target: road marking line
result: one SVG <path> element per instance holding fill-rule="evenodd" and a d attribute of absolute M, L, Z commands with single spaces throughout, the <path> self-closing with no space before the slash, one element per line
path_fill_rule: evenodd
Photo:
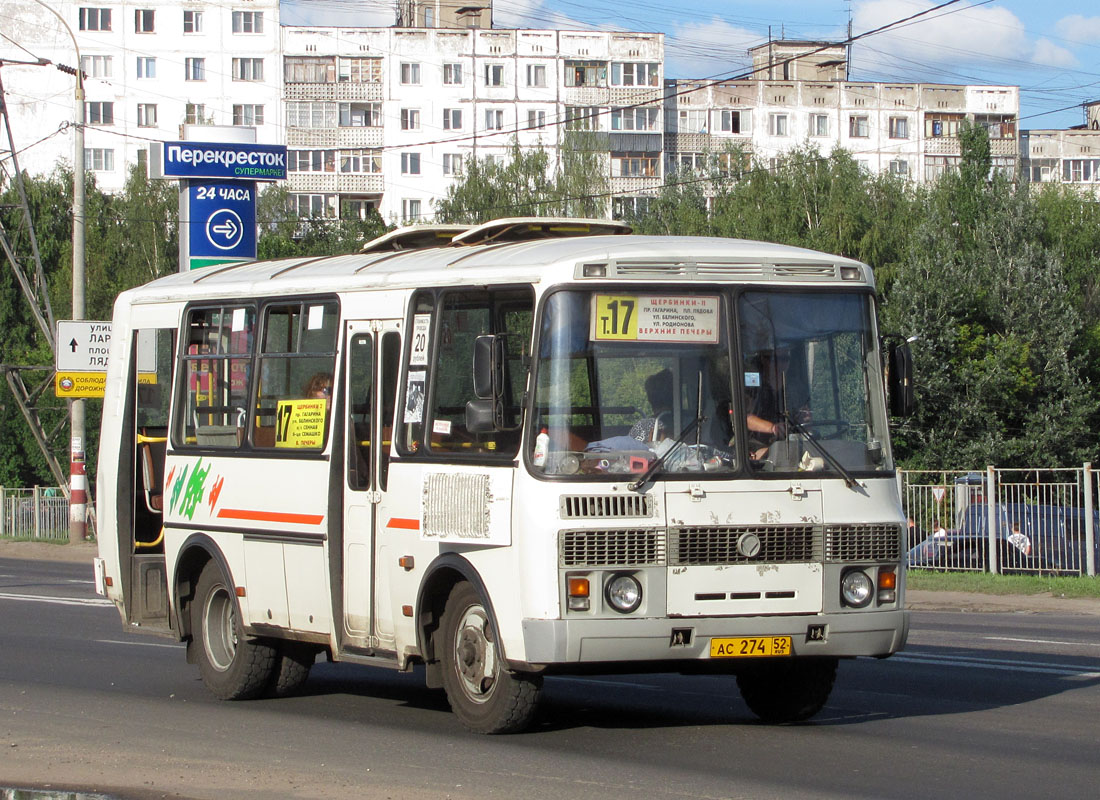
<path fill-rule="evenodd" d="M 1024 643 L 1044 644 L 1074 646 L 1100 647 L 1100 643 L 1096 642 L 1064 641 L 1007 637 L 983 637 L 989 641 L 1002 641 Z"/>
<path fill-rule="evenodd" d="M 0 599 L 48 603 L 49 604 L 54 604 L 88 606 L 114 606 L 113 602 L 107 599 L 93 598 L 74 598 L 56 597 L 40 595 L 32 595 L 0 592 Z"/>
<path fill-rule="evenodd" d="M 182 649 L 185 645 L 181 643 L 172 644 L 153 642 L 125 641 L 126 640 L 94 640 L 95 642 L 100 643 L 139 646 L 167 648 L 174 649 Z"/>
<path fill-rule="evenodd" d="M 966 667 L 988 669 L 1003 671 L 1054 675 L 1092 679 L 1100 678 L 1100 672 L 1086 670 L 1068 665 L 1049 666 L 1032 665 L 1028 662 L 1007 662 L 991 660 L 954 658 L 946 657 L 917 657 L 910 656 L 895 656 L 891 659 L 899 662 L 933 665 Z"/>
<path fill-rule="evenodd" d="M 1066 669 L 1080 669 L 1078 665 L 1067 664 L 1063 662 L 1038 662 L 1030 660 L 1022 661 L 1010 658 L 991 658 L 974 655 L 966 656 L 913 652 L 905 652 L 906 656 L 915 659 L 938 659 L 948 661 L 957 661 L 971 663 L 977 662 L 996 665 L 1020 665 Z"/>

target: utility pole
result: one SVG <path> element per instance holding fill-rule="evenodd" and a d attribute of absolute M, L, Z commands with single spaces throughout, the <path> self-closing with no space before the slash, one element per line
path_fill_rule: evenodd
<path fill-rule="evenodd" d="M 84 150 L 85 108 L 82 64 L 78 42 L 70 26 L 61 14 L 42 0 L 34 0 L 57 17 L 72 40 L 76 56 L 74 104 L 75 122 L 74 140 L 73 209 L 72 320 L 85 319 L 85 154 Z M 86 537 L 87 483 L 85 468 L 85 409 L 83 399 L 74 397 L 71 401 L 70 488 L 70 520 L 69 533 L 71 542 L 84 541 Z"/>

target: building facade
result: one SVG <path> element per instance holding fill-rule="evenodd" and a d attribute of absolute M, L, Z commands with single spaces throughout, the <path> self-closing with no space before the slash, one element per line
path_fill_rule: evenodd
<path fill-rule="evenodd" d="M 987 126 L 996 168 L 1012 172 L 1020 161 L 1018 87 L 849 81 L 846 47 L 822 42 L 770 42 L 750 50 L 753 67 L 743 79 L 718 82 L 666 79 L 662 33 L 493 29 L 491 5 L 405 0 L 395 4 L 395 19 L 412 24 L 389 27 L 331 28 L 281 26 L 278 0 L 237 0 L 223 4 L 197 0 L 100 1 L 96 6 L 64 1 L 53 6 L 73 30 L 85 74 L 86 164 L 103 190 L 121 190 L 129 165 L 143 162 L 152 143 L 181 138 L 183 124 L 253 126 L 259 143 L 288 145 L 289 188 L 295 212 L 303 216 L 363 215 L 374 206 L 388 222 L 430 221 L 436 203 L 473 158 L 507 159 L 513 145 L 545 148 L 554 160 L 569 130 L 590 131 L 609 187 L 608 214 L 620 215 L 641 210 L 675 172 L 701 169 L 732 149 L 766 168 L 793 147 L 810 145 L 825 154 L 842 146 L 871 172 L 890 172 L 919 181 L 933 180 L 960 160 L 959 127 L 966 122 Z M 22 168 L 41 174 L 72 158 L 73 78 L 48 66 L 4 66 L 2 75 Z M 44 6 L 32 0 L 6 0 L 4 13 L 11 33 L 0 46 L 0 56 L 75 65 L 74 41 Z M 1077 132 L 1032 132 L 1024 158 L 1027 176 L 1078 175 L 1043 161 L 1052 142 L 1078 139 Z"/>

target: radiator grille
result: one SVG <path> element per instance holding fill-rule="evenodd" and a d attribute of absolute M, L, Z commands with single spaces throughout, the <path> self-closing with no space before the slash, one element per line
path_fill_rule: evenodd
<path fill-rule="evenodd" d="M 562 519 L 590 519 L 648 517 L 652 516 L 652 499 L 647 495 L 568 495 L 562 497 L 560 503 L 560 514 Z"/>
<path fill-rule="evenodd" d="M 669 565 L 704 565 L 762 563 L 787 563 L 810 562 L 815 560 L 815 542 L 820 538 L 814 534 L 820 529 L 812 525 L 793 526 L 694 527 L 673 528 L 669 530 Z M 740 554 L 737 546 L 739 539 L 746 534 L 756 535 L 760 543 L 759 552 L 751 557 Z"/>
<path fill-rule="evenodd" d="M 560 536 L 560 551 L 561 567 L 643 566 L 659 566 L 664 564 L 664 531 L 659 529 L 630 529 L 626 530 L 591 530 L 561 531 Z"/>
<path fill-rule="evenodd" d="M 825 530 L 825 562 L 872 561 L 898 561 L 901 557 L 901 533 L 899 525 L 887 524 L 827 526 Z"/>

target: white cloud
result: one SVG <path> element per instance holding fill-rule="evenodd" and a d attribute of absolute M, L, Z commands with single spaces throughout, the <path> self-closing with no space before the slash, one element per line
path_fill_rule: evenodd
<path fill-rule="evenodd" d="M 747 53 L 748 48 L 760 44 L 763 40 L 758 32 L 730 25 L 716 17 L 707 23 L 692 23 L 676 26 L 665 37 L 666 76 L 672 78 L 702 78 L 722 75 L 747 69 L 750 63 Z"/>
<path fill-rule="evenodd" d="M 1056 44 L 1045 38 L 1040 38 L 1035 44 L 1031 60 L 1038 65 L 1054 67 L 1076 67 L 1079 63 L 1077 58 L 1068 50 Z"/>
<path fill-rule="evenodd" d="M 1100 16 L 1087 18 L 1081 15 L 1072 15 L 1060 19 L 1056 24 L 1056 30 L 1060 36 L 1076 43 L 1090 44 L 1100 42 Z"/>
<path fill-rule="evenodd" d="M 949 70 L 955 67 L 1030 57 L 1032 51 L 1023 22 L 1010 11 L 1002 7 L 977 6 L 961 8 L 949 7 L 889 31 L 868 37 L 864 48 L 856 42 L 854 60 L 864 69 L 912 72 L 914 63 L 928 66 L 930 71 Z M 866 0 L 855 5 L 853 16 L 853 32 L 859 34 L 933 7 L 935 3 L 924 0 Z"/>

